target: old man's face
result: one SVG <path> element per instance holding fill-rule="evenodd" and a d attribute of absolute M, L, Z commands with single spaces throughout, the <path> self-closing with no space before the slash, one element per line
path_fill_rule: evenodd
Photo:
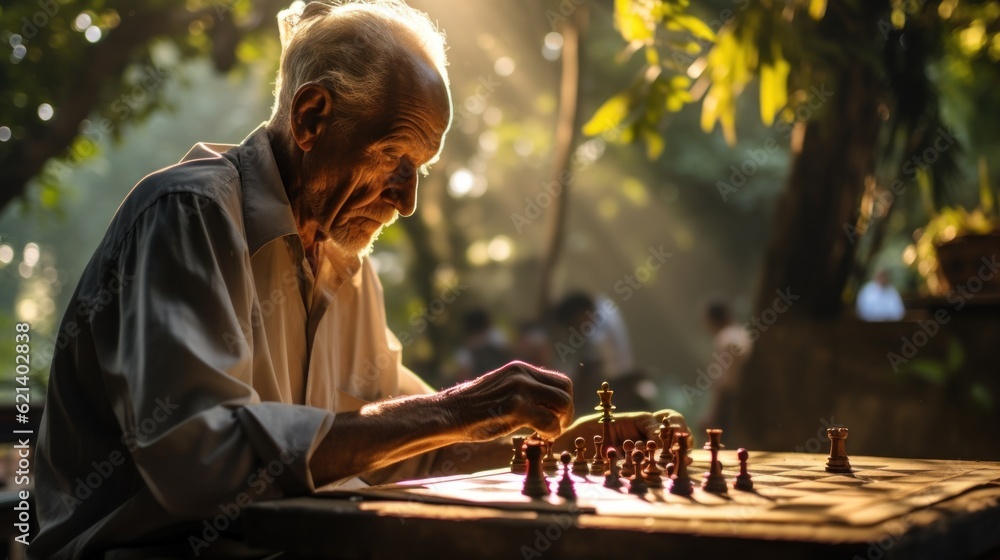
<path fill-rule="evenodd" d="M 390 80 L 383 113 L 368 120 L 361 119 L 355 129 L 346 133 L 332 126 L 320 137 L 313 156 L 326 157 L 317 176 L 305 187 L 306 206 L 316 222 L 318 242 L 329 237 L 348 253 L 367 253 L 383 227 L 391 223 L 399 216 L 410 216 L 415 210 L 419 172 L 437 157 L 450 121 L 451 109 L 447 89 L 437 71 L 421 59 L 413 56 L 411 68 L 405 66 Z"/>

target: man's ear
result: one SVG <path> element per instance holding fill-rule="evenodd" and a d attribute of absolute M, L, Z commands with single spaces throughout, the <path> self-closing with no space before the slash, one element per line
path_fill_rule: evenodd
<path fill-rule="evenodd" d="M 295 142 L 302 151 L 307 152 L 312 149 L 319 137 L 329 124 L 333 109 L 333 99 L 328 89 L 316 82 L 309 82 L 299 87 L 294 96 L 290 112 L 290 129 Z"/>

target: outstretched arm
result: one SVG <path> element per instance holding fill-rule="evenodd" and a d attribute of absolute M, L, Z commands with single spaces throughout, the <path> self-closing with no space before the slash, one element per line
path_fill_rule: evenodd
<path fill-rule="evenodd" d="M 312 456 L 309 465 L 314 482 L 318 486 L 388 465 L 431 450 L 462 442 L 485 442 L 479 450 L 470 446 L 475 458 L 465 466 L 493 461 L 503 454 L 501 444 L 491 441 L 525 426 L 549 438 L 555 438 L 570 425 L 573 417 L 572 385 L 568 377 L 519 362 L 514 362 L 502 368 L 435 394 L 404 397 L 372 403 L 355 412 L 337 414 L 332 426 Z M 448 455 L 458 450 L 442 454 L 443 461 Z"/>

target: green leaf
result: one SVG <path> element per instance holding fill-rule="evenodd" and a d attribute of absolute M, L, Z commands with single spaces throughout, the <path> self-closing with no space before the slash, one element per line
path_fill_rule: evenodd
<path fill-rule="evenodd" d="M 595 136 L 619 127 L 623 124 L 630 111 L 631 103 L 630 96 L 626 93 L 619 93 L 608 100 L 597 110 L 593 116 L 587 123 L 583 125 L 582 132 L 588 136 Z"/>
<path fill-rule="evenodd" d="M 809 7 L 809 14 L 814 20 L 818 20 L 822 19 L 825 14 L 827 6 L 827 0 L 810 0 Z"/>
<path fill-rule="evenodd" d="M 651 14 L 647 12 L 646 14 L 641 13 L 637 2 L 633 0 L 615 0 L 614 20 L 615 26 L 626 41 L 641 41 L 646 42 L 651 41 L 654 35 L 654 23 L 650 18 Z"/>
<path fill-rule="evenodd" d="M 962 346 L 957 340 L 951 339 L 948 349 L 948 367 L 951 372 L 957 372 L 963 364 L 965 358 Z"/>
<path fill-rule="evenodd" d="M 716 35 L 709 26 L 700 19 L 696 17 L 688 15 L 676 15 L 671 20 L 675 22 L 682 28 L 690 33 L 697 38 L 707 41 L 716 41 Z"/>
<path fill-rule="evenodd" d="M 760 108 L 763 125 L 769 126 L 773 124 L 775 115 L 787 104 L 787 87 L 790 65 L 782 55 L 780 46 L 775 43 L 772 46 L 773 61 L 762 66 L 760 72 Z"/>
<path fill-rule="evenodd" d="M 938 360 L 924 359 L 914 359 L 902 370 L 909 374 L 935 384 L 943 384 L 948 376 L 948 371 L 944 363 Z"/>
<path fill-rule="evenodd" d="M 648 159 L 653 160 L 657 159 L 662 153 L 665 146 L 665 142 L 663 136 L 658 131 L 647 128 L 642 129 L 642 135 L 646 143 L 647 149 L 647 155 Z"/>

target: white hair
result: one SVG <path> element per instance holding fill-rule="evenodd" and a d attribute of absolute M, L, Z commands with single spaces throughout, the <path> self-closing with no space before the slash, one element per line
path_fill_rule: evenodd
<path fill-rule="evenodd" d="M 337 102 L 338 114 L 350 121 L 375 115 L 381 108 L 390 74 L 398 65 L 399 56 L 416 43 L 448 84 L 444 36 L 424 13 L 407 6 L 402 0 L 350 0 L 334 4 L 297 1 L 278 14 L 278 20 L 282 51 L 275 89 L 275 103 L 270 120 L 282 129 L 286 129 L 293 99 L 299 87 L 310 82 L 319 82 L 328 87 Z"/>

